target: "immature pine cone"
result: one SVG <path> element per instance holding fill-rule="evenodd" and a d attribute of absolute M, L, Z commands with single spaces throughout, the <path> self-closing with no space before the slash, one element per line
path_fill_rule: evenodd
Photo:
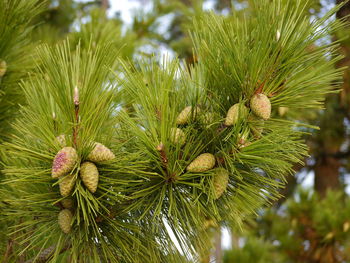
<path fill-rule="evenodd" d="M 89 154 L 87 157 L 87 160 L 98 163 L 98 162 L 102 162 L 111 160 L 115 158 L 115 156 L 112 151 L 102 144 L 96 142 L 93 149 Z"/>
<path fill-rule="evenodd" d="M 192 172 L 202 172 L 207 171 L 211 169 L 215 166 L 215 162 L 216 162 L 215 156 L 209 153 L 203 153 L 193 160 L 187 167 L 187 171 Z"/>
<path fill-rule="evenodd" d="M 70 210 L 68 209 L 64 209 L 62 210 L 61 210 L 58 216 L 58 223 L 62 231 L 67 234 L 71 231 L 72 226 L 71 225 L 73 218 L 73 216 Z"/>
<path fill-rule="evenodd" d="M 271 114 L 271 105 L 270 101 L 267 96 L 261 93 L 259 94 L 254 94 L 250 101 L 250 107 L 254 114 L 259 117 L 265 120 L 269 119 Z"/>
<path fill-rule="evenodd" d="M 64 178 L 63 177 L 59 183 L 60 194 L 64 197 L 69 196 L 72 191 L 75 185 L 76 180 L 74 174 L 70 175 L 66 175 Z"/>
<path fill-rule="evenodd" d="M 228 110 L 227 115 L 225 121 L 225 125 L 227 126 L 231 126 L 235 124 L 238 120 L 239 118 L 246 117 L 248 114 L 248 109 L 241 103 L 236 103 Z"/>
<path fill-rule="evenodd" d="M 193 109 L 192 106 L 188 106 L 184 108 L 178 116 L 176 122 L 176 124 L 181 125 L 186 124 L 190 121 L 191 117 L 193 118 L 197 117 L 196 116 L 199 112 L 199 108 L 197 107 Z"/>
<path fill-rule="evenodd" d="M 52 170 L 52 176 L 53 178 L 57 178 L 66 174 L 70 172 L 74 167 L 78 159 L 78 157 L 77 153 L 75 149 L 71 147 L 64 147 L 57 153 L 53 161 Z"/>
<path fill-rule="evenodd" d="M 185 133 L 179 128 L 171 128 L 171 139 L 172 143 L 176 144 L 180 144 L 181 146 L 185 143 L 186 139 Z"/>
<path fill-rule="evenodd" d="M 0 77 L 2 77 L 6 74 L 7 68 L 7 64 L 4 60 L 0 60 Z"/>
<path fill-rule="evenodd" d="M 99 175 L 97 167 L 93 163 L 89 162 L 85 162 L 81 165 L 80 170 L 80 176 L 84 184 L 88 189 L 90 192 L 94 193 L 97 189 L 99 177 Z"/>
<path fill-rule="evenodd" d="M 61 203 L 64 208 L 73 208 L 74 204 L 74 202 L 72 198 L 66 198 L 62 200 L 61 199 Z"/>
<path fill-rule="evenodd" d="M 214 184 L 214 195 L 215 199 L 216 199 L 220 198 L 225 191 L 228 185 L 229 178 L 229 174 L 227 170 L 223 168 L 218 168 L 215 172 L 213 186 Z"/>
<path fill-rule="evenodd" d="M 206 125 L 208 125 L 212 124 L 215 120 L 215 114 L 211 112 L 206 112 L 205 114 L 201 115 L 201 122 Z"/>

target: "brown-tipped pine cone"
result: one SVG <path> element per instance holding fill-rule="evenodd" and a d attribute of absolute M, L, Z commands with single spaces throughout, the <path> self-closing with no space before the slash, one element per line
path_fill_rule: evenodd
<path fill-rule="evenodd" d="M 58 216 L 58 223 L 62 231 L 67 234 L 71 231 L 72 225 L 73 216 L 70 210 L 68 209 L 64 209 L 62 210 L 61 210 Z"/>
<path fill-rule="evenodd" d="M 193 160 L 187 167 L 187 171 L 192 172 L 202 172 L 207 171 L 211 169 L 215 166 L 216 160 L 214 155 L 209 153 L 203 153 Z"/>
<path fill-rule="evenodd" d="M 102 162 L 111 160 L 115 158 L 115 156 L 113 152 L 108 148 L 102 144 L 96 142 L 93 149 L 89 154 L 87 157 L 87 160 L 98 163 L 98 162 Z"/>
<path fill-rule="evenodd" d="M 81 165 L 80 170 L 80 176 L 84 184 L 88 189 L 89 191 L 93 193 L 96 192 L 98 184 L 99 176 L 98 170 L 95 164 L 94 164 L 90 162 L 85 162 Z"/>
<path fill-rule="evenodd" d="M 52 176 L 53 178 L 57 178 L 64 175 L 69 173 L 74 167 L 78 159 L 78 156 L 76 150 L 72 147 L 64 147 L 57 153 L 53 161 L 52 170 Z"/>

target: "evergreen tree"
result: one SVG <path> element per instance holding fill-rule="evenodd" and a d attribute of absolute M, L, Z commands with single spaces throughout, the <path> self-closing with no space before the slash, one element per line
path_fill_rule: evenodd
<path fill-rule="evenodd" d="M 281 1 L 257 0 L 252 2 L 251 15 L 241 18 L 202 13 L 194 22 L 192 34 L 194 49 L 199 61 L 193 67 L 187 68 L 179 61 L 166 59 L 160 64 L 153 60 L 143 60 L 133 63 L 120 60 L 116 46 L 108 38 L 76 44 L 68 40 L 53 47 L 41 46 L 37 51 L 39 61 L 29 80 L 22 84 L 27 106 L 21 107 L 21 116 L 14 124 L 15 131 L 10 142 L 3 144 L 7 154 L 4 185 L 0 192 L 5 205 L 4 213 L 10 225 L 9 237 L 15 242 L 11 261 L 17 262 L 21 257 L 32 262 L 180 262 L 206 260 L 209 223 L 215 225 L 221 222 L 241 226 L 241 221 L 265 204 L 279 197 L 279 191 L 294 163 L 298 163 L 308 152 L 301 138 L 308 125 L 278 118 L 277 108 L 281 106 L 293 109 L 320 108 L 325 95 L 335 90 L 334 84 L 340 84 L 341 70 L 333 67 L 340 57 L 336 55 L 337 44 L 324 44 L 311 52 L 308 47 L 341 27 L 343 23 L 337 20 L 323 25 L 340 7 L 332 10 L 322 18 L 310 22 L 304 11 L 303 1 Z M 180 256 L 169 233 L 174 233 L 185 257 Z M 122 66 L 122 71 L 113 73 L 116 62 Z"/>
<path fill-rule="evenodd" d="M 38 15 L 41 9 L 41 5 L 35 0 L 22 1 L 24 0 L 2 0 L 0 3 L 0 144 L 7 140 L 12 131 L 11 122 L 15 119 L 18 114 L 19 104 L 24 103 L 23 93 L 18 85 L 20 81 L 28 77 L 27 73 L 34 65 L 33 49 L 36 43 L 31 42 L 33 27 L 31 23 L 34 17 Z M 3 219 L 3 209 L 6 204 L 1 198 L 0 207 L 0 254 L 4 256 L 5 262 L 11 251 L 13 240 L 7 240 L 6 236 L 7 226 Z M 4 158 L 8 157 L 1 147 L 0 152 L 0 169 L 3 169 Z M 0 170 L 0 184 L 4 178 L 2 172 Z"/>
<path fill-rule="evenodd" d="M 225 253 L 225 263 L 238 262 L 256 262 L 260 263 L 267 262 L 284 262 L 337 263 L 349 261 L 350 241 L 349 237 L 350 225 L 349 217 L 350 209 L 350 201 L 349 197 L 340 191 L 336 192 L 330 192 L 323 198 L 308 189 L 300 189 L 294 197 L 287 200 L 285 207 L 277 212 L 273 209 L 269 209 L 263 212 L 261 217 L 256 222 L 251 221 L 246 225 L 244 241 L 245 245 L 241 248 L 235 246 L 232 250 Z"/>

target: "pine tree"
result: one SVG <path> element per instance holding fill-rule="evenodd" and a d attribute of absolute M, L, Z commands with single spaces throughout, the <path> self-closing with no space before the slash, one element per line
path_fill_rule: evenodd
<path fill-rule="evenodd" d="M 347 262 L 350 260 L 349 256 L 350 242 L 349 236 L 350 226 L 350 222 L 348 216 L 350 212 L 350 200 L 348 196 L 341 192 L 330 192 L 322 198 L 315 191 L 314 193 L 308 189 L 299 189 L 294 197 L 287 200 L 285 206 L 278 213 L 273 209 L 267 209 L 261 213 L 262 215 L 256 222 L 251 221 L 246 225 L 245 230 L 246 237 L 245 244 L 242 248 L 236 247 L 232 250 L 225 253 L 225 263 L 238 262 L 256 262 L 260 263 L 267 262 L 308 262 L 312 263 Z"/>
<path fill-rule="evenodd" d="M 325 44 L 310 53 L 308 47 L 342 26 L 342 22 L 334 21 L 324 26 L 324 22 L 336 12 L 338 6 L 321 19 L 310 22 L 303 12 L 305 7 L 302 1 L 255 0 L 251 15 L 242 19 L 203 13 L 194 21 L 192 35 L 193 43 L 198 62 L 189 68 L 177 60 L 165 59 L 160 63 L 152 59 L 143 59 L 134 63 L 120 59 L 117 48 L 108 38 L 95 43 L 83 41 L 77 45 L 69 40 L 52 47 L 45 45 L 37 49 L 38 63 L 29 80 L 21 84 L 27 105 L 21 108 L 21 116 L 14 124 L 15 133 L 4 148 L 9 157 L 6 161 L 4 187 L 0 191 L 5 204 L 4 213 L 11 224 L 9 236 L 16 242 L 13 255 L 15 261 L 22 257 L 32 262 L 166 262 L 183 262 L 203 260 L 209 238 L 208 224 L 218 225 L 222 222 L 239 226 L 246 217 L 255 213 L 258 208 L 276 199 L 288 173 L 292 173 L 292 165 L 299 162 L 308 152 L 301 138 L 308 125 L 278 118 L 278 107 L 283 106 L 293 109 L 320 108 L 326 94 L 334 91 L 341 78 L 341 69 L 334 69 L 333 65 L 341 58 L 335 54 L 337 48 L 335 44 Z M 224 125 L 230 107 L 238 104 L 231 126 Z M 184 257 L 176 249 L 171 231 L 181 247 Z M 118 62 L 122 72 L 112 72 Z M 96 193 L 89 184 L 97 180 Z"/>
<path fill-rule="evenodd" d="M 20 0 L 4 0 L 0 2 L 0 144 L 7 140 L 12 131 L 11 122 L 18 116 L 19 110 L 19 104 L 24 104 L 23 95 L 18 83 L 23 79 L 27 78 L 27 73 L 34 65 L 34 59 L 32 51 L 36 44 L 30 41 L 33 28 L 32 21 L 34 17 L 38 15 L 41 9 L 41 5 L 39 1 L 33 0 L 24 1 Z M 6 204 L 1 197 L 0 200 L 0 254 L 4 256 L 5 262 L 11 251 L 13 240 L 8 240 L 6 236 L 7 230 L 7 225 L 4 221 L 3 214 L 3 209 Z M 0 169 L 3 169 L 4 160 L 9 157 L 0 147 Z M 2 170 L 0 172 L 0 184 L 3 179 Z"/>

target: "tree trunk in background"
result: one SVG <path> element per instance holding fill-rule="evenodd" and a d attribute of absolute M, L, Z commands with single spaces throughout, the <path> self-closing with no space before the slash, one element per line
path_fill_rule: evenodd
<path fill-rule="evenodd" d="M 341 93 L 341 103 L 347 111 L 349 116 L 350 95 L 349 97 L 350 91 L 350 70 L 348 69 L 344 71 L 344 80 L 343 89 Z M 338 63 L 338 67 L 350 66 L 350 46 L 348 45 L 341 45 L 340 50 L 341 48 L 341 52 L 345 57 Z M 338 11 L 337 16 L 338 19 L 342 19 L 350 14 L 350 2 L 346 4 Z M 338 4 L 344 2 L 344 0 L 336 0 L 337 5 Z M 348 16 L 347 21 L 350 22 L 350 18 Z"/>
<path fill-rule="evenodd" d="M 338 189 L 340 186 L 339 177 L 339 173 L 340 163 L 338 159 L 332 157 L 326 156 L 322 157 L 322 156 L 318 158 L 315 168 L 314 173 L 315 171 L 315 189 L 321 196 L 325 195 L 328 189 Z"/>
<path fill-rule="evenodd" d="M 222 252 L 222 244 L 221 240 L 222 236 L 221 228 L 218 228 L 216 233 L 215 236 L 215 257 L 216 263 L 223 263 Z"/>
<path fill-rule="evenodd" d="M 315 161 L 316 161 L 314 169 L 315 177 L 315 182 L 314 186 L 316 191 L 322 196 L 324 196 L 328 189 L 336 189 L 340 188 L 340 183 L 339 178 L 340 174 L 339 169 L 341 166 L 340 159 L 333 155 L 340 152 L 340 148 L 345 138 L 344 123 L 344 118 L 348 115 L 350 102 L 349 96 L 350 92 L 350 83 L 349 70 L 344 71 L 344 79 L 343 90 L 339 96 L 331 98 L 326 101 L 326 109 L 320 125 L 321 131 L 318 133 L 317 144 L 314 149 L 316 150 L 315 157 Z M 336 66 L 341 67 L 350 65 L 350 51 L 347 45 L 341 45 L 341 51 L 345 57 Z M 341 19 L 350 14 L 350 3 L 347 3 L 344 7 L 339 10 L 336 18 Z M 336 4 L 344 3 L 344 0 L 336 0 Z"/>
<path fill-rule="evenodd" d="M 101 0 L 101 7 L 106 10 L 109 8 L 109 1 L 107 0 Z"/>

